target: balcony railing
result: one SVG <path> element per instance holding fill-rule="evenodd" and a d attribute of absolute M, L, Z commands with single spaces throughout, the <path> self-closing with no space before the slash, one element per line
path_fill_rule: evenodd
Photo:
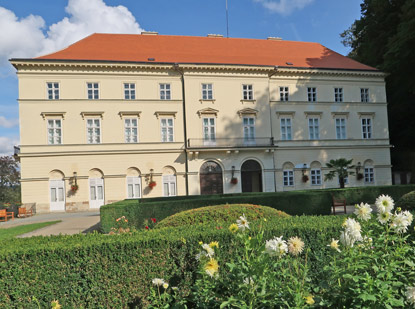
<path fill-rule="evenodd" d="M 265 147 L 269 147 L 274 146 L 274 138 L 228 138 L 204 139 L 189 138 L 187 143 L 189 148 L 242 148 Z"/>

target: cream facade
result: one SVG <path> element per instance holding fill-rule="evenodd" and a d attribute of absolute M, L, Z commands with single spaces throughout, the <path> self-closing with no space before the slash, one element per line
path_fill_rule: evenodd
<path fill-rule="evenodd" d="M 349 176 L 348 186 L 391 185 L 390 146 L 389 142 L 384 74 L 376 71 L 308 69 L 267 66 L 137 63 L 62 61 L 30 59 L 16 59 L 11 61 L 18 71 L 21 144 L 20 148 L 22 203 L 28 207 L 35 206 L 37 212 L 86 210 L 127 198 L 261 191 L 268 192 L 338 187 L 337 180 L 324 182 L 325 167 L 328 160 L 340 158 L 353 159 L 363 177 Z"/>

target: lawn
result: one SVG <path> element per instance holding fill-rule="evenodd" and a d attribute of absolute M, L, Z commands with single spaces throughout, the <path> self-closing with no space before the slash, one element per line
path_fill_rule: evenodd
<path fill-rule="evenodd" d="M 53 221 L 37 223 L 32 224 L 24 225 L 8 228 L 4 228 L 0 229 L 0 241 L 7 240 L 11 239 L 19 235 L 20 235 L 31 232 L 38 229 L 48 226 L 61 222 L 61 220 L 57 220 L 59 221 Z"/>

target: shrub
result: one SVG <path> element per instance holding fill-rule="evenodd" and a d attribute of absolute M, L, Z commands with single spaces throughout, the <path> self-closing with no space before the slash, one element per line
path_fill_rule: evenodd
<path fill-rule="evenodd" d="M 149 296 L 151 281 L 155 278 L 169 278 L 170 286 L 179 286 L 181 293 L 187 294 L 194 283 L 194 275 L 198 267 L 195 257 L 200 248 L 199 241 L 208 242 L 215 239 L 219 242 L 221 250 L 220 260 L 225 263 L 229 260 L 229 256 L 236 250 L 232 234 L 226 229 L 215 229 L 216 225 L 206 225 L 168 228 L 119 235 L 83 234 L 69 236 L 35 237 L 24 239 L 17 239 L 0 247 L 0 304 L 7 308 L 28 308 L 35 307 L 32 299 L 33 295 L 39 302 L 41 307 L 49 307 L 52 300 L 57 299 L 64 308 L 90 308 L 109 307 L 120 308 L 146 306 L 141 301 Z M 266 240 L 283 234 L 286 239 L 292 236 L 300 236 L 309 248 L 324 248 L 330 239 L 337 236 L 343 217 L 338 215 L 327 217 L 304 217 L 272 218 L 262 224 Z M 310 267 L 318 282 L 322 266 L 327 264 L 326 251 L 311 251 L 309 257 Z M 252 227 L 253 232 L 258 227 Z"/>
<path fill-rule="evenodd" d="M 209 223 L 217 223 L 221 224 L 226 223 L 233 222 L 243 213 L 253 221 L 262 218 L 283 217 L 289 217 L 289 215 L 285 213 L 269 207 L 256 205 L 244 204 L 228 204 L 224 205 L 220 205 L 204 207 L 185 211 L 175 214 L 164 219 L 159 222 L 156 228 L 176 226 L 181 226 L 198 224 Z"/>
<path fill-rule="evenodd" d="M 397 204 L 400 207 L 405 210 L 408 210 L 415 211 L 415 191 L 412 191 L 402 196 L 399 200 Z"/>
<path fill-rule="evenodd" d="M 360 187 L 340 189 L 332 189 L 266 193 L 247 193 L 201 196 L 190 196 L 162 197 L 132 200 L 126 200 L 107 205 L 101 207 L 101 227 L 104 232 L 108 233 L 114 225 L 114 221 L 121 216 L 125 216 L 128 220 L 130 228 L 142 228 L 144 221 L 149 218 L 155 218 L 159 221 L 178 212 L 208 206 L 224 204 L 248 204 L 265 205 L 284 212 L 290 215 L 327 215 L 331 213 L 332 196 L 339 198 L 345 198 L 348 204 L 351 205 L 362 202 L 373 203 L 379 194 L 386 194 L 397 200 L 403 195 L 415 189 L 415 185 L 401 185 L 397 186 L 376 186 Z"/>

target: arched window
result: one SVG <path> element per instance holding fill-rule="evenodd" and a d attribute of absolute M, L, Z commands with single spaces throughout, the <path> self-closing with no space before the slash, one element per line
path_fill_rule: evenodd
<path fill-rule="evenodd" d="M 200 183 L 201 195 L 216 194 L 223 194 L 223 179 L 222 170 L 221 166 L 217 163 L 213 161 L 207 161 L 200 167 Z"/>
<path fill-rule="evenodd" d="M 364 163 L 364 179 L 365 183 L 369 184 L 373 184 L 375 182 L 374 175 L 374 165 L 372 160 L 366 160 Z"/>
<path fill-rule="evenodd" d="M 283 185 L 286 186 L 294 186 L 294 165 L 290 162 L 286 162 L 283 166 Z"/>
<path fill-rule="evenodd" d="M 65 196 L 66 198 L 65 190 L 64 173 L 58 170 L 54 170 L 49 173 L 49 179 L 50 207 L 50 211 L 65 211 Z"/>
<path fill-rule="evenodd" d="M 313 161 L 310 165 L 310 171 L 311 185 L 318 186 L 322 185 L 322 177 L 321 166 L 320 162 L 316 161 Z"/>
<path fill-rule="evenodd" d="M 242 164 L 241 169 L 242 188 L 242 192 L 262 192 L 262 169 L 260 164 L 255 160 L 247 160 Z"/>
<path fill-rule="evenodd" d="M 167 166 L 163 168 L 163 174 L 162 178 L 163 186 L 163 196 L 176 196 L 177 194 L 177 181 L 176 172 L 174 168 L 169 166 Z"/>
<path fill-rule="evenodd" d="M 141 196 L 141 179 L 140 175 L 141 175 L 140 171 L 136 168 L 132 167 L 127 170 L 126 184 L 127 186 L 127 198 L 129 199 L 140 198 Z"/>
<path fill-rule="evenodd" d="M 98 169 L 91 169 L 89 172 L 89 182 L 90 204 L 90 208 L 100 208 L 103 204 L 104 206 L 104 185 L 103 172 Z"/>

